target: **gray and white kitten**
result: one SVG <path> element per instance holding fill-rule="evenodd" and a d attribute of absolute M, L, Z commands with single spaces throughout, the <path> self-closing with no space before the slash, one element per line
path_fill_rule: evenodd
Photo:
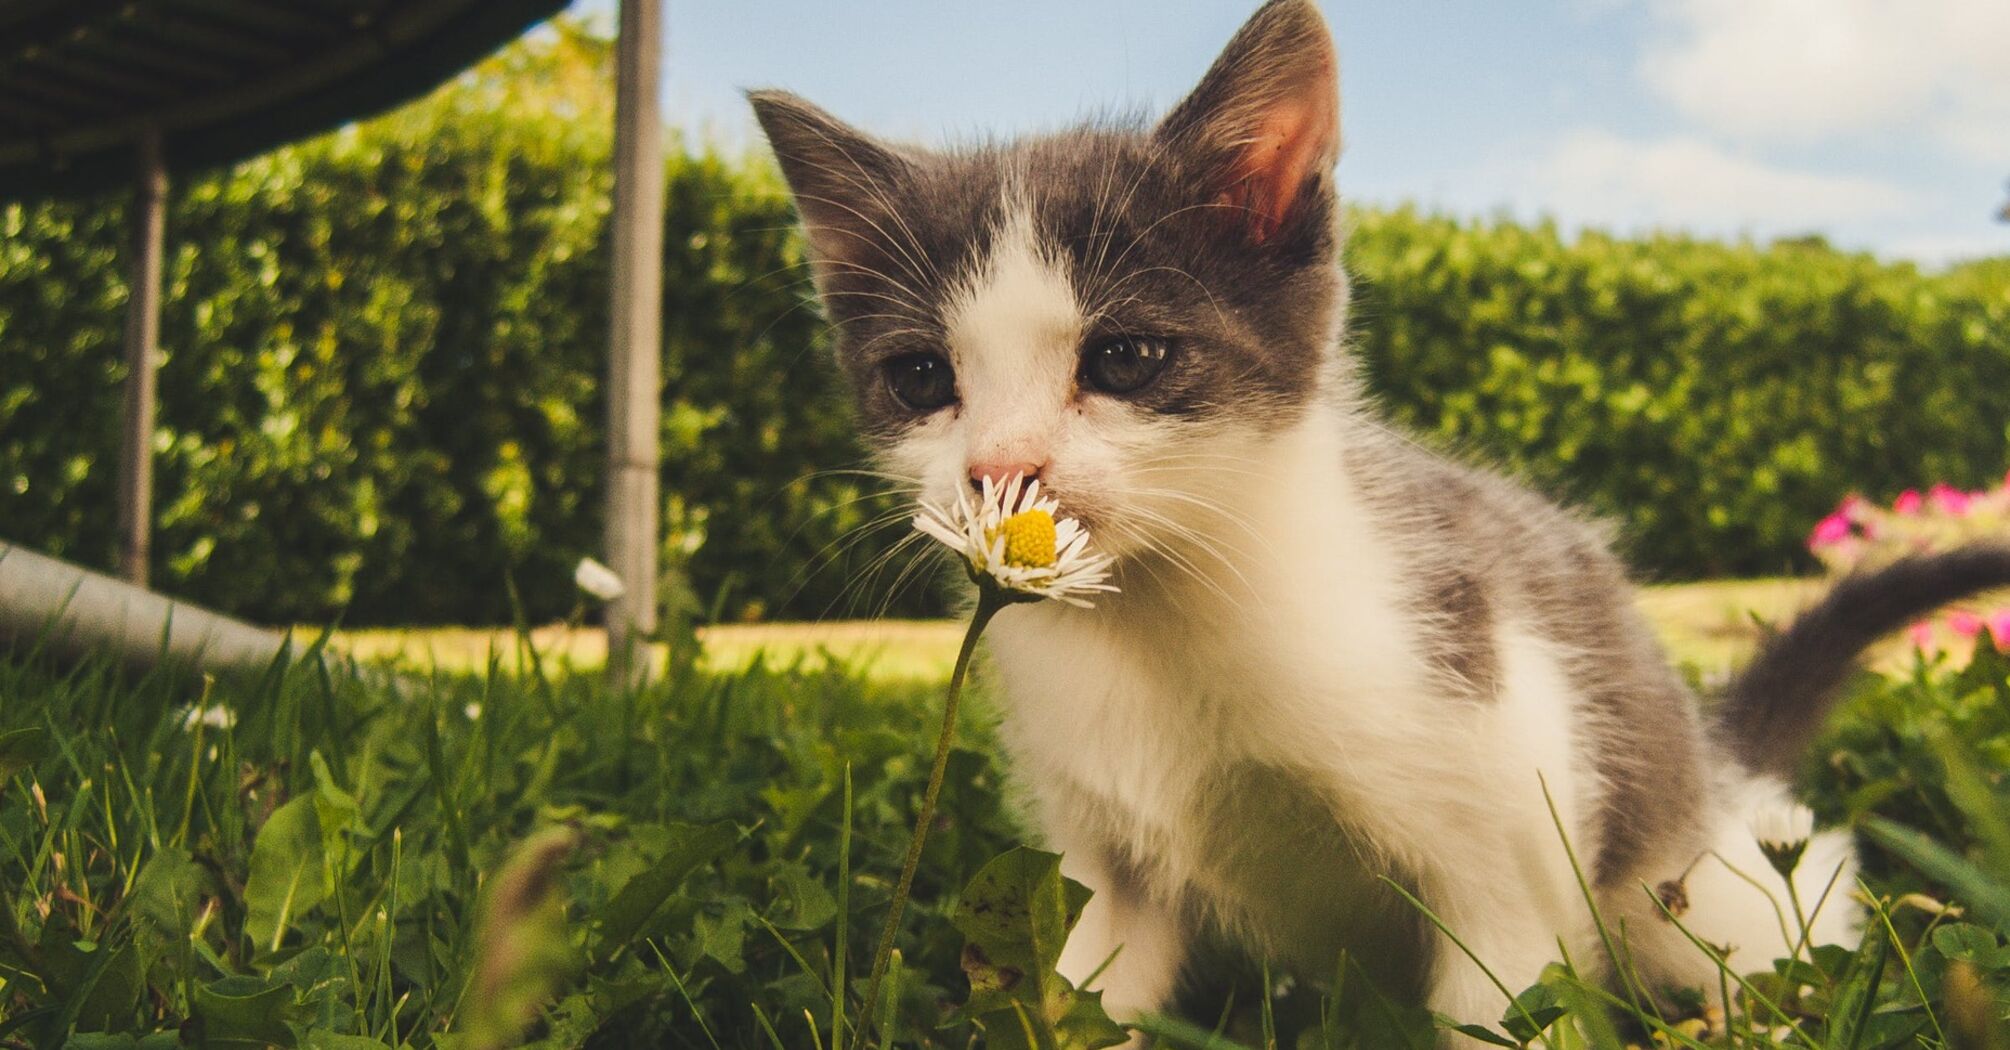
<path fill-rule="evenodd" d="M 1646 887 L 1682 885 L 1688 929 L 1752 970 L 1790 952 L 1775 903 L 1787 897 L 1748 829 L 1755 814 L 1790 804 L 1785 779 L 1858 647 L 1916 613 L 2010 573 L 2001 550 L 1908 564 L 1853 583 L 1785 634 L 1707 719 L 1632 607 L 1628 582 L 1601 532 L 1505 479 L 1434 456 L 1388 428 L 1368 405 L 1344 341 L 1348 297 L 1332 171 L 1340 147 L 1335 49 L 1311 0 L 1272 0 L 1248 21 L 1190 96 L 1153 127 L 1097 125 L 1005 144 L 936 152 L 877 141 L 786 92 L 751 94 L 807 227 L 814 273 L 864 425 L 885 466 L 940 503 L 981 477 L 1032 473 L 1117 561 L 1119 592 L 1090 612 L 1051 602 L 1008 609 L 988 632 L 1005 700 L 1003 736 L 1065 870 L 1096 893 L 1061 959 L 1066 977 L 1095 980 L 1119 1019 L 1167 1007 L 1196 936 L 1221 933 L 1313 979 L 1331 976 L 1344 951 L 1383 985 L 1462 1021 L 1500 1016 L 1500 988 L 1381 881 L 1388 877 L 1417 895 L 1510 990 L 1528 986 L 1564 945 L 1582 967 L 1605 957 L 1551 804 L 1609 926 L 1622 926 L 1636 966 L 1651 983 L 1717 989 L 1717 967 L 1666 920 Z M 1804 902 L 1838 886 L 1814 921 L 1815 944 L 1850 939 L 1853 853 L 1845 832 L 1815 835 L 1798 870 Z"/>

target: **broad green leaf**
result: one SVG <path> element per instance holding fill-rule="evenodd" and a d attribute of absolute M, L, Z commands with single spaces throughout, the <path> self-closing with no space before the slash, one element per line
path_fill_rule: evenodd
<path fill-rule="evenodd" d="M 1605 991 L 1603 986 L 1588 985 L 1575 972 L 1559 966 L 1553 967 L 1549 980 L 1553 982 L 1559 1001 L 1569 1012 L 1572 1028 L 1582 1039 L 1580 1046 L 1587 1050 L 1625 1050 L 1626 1046 L 1600 994 Z"/>
<path fill-rule="evenodd" d="M 594 958 L 598 964 L 609 960 L 642 931 L 691 872 L 713 860 L 736 842 L 739 834 L 729 821 L 705 825 L 677 825 L 670 850 L 650 867 L 637 874 L 619 889 L 593 920 Z"/>
<path fill-rule="evenodd" d="M 1059 873 L 1060 856 L 1020 846 L 988 862 L 967 885 L 952 920 L 967 938 L 961 962 L 972 991 L 963 1009 L 987 1034 L 987 1045 L 1015 1050 L 1083 1050 L 1122 1043 L 1126 1035 L 1102 1010 L 1100 996 L 1080 993 L 1054 970 L 1067 936 L 1090 897 L 1089 890 Z"/>
<path fill-rule="evenodd" d="M 64 912 L 53 912 L 44 923 L 37 944 L 42 979 L 46 981 L 59 1009 L 56 1030 L 106 1031 L 125 1027 L 145 986 L 138 954 L 129 942 L 101 942 L 83 937 Z"/>
<path fill-rule="evenodd" d="M 350 960 L 322 945 L 314 945 L 269 968 L 265 976 L 274 981 L 285 981 L 294 987 L 301 1007 L 295 1029 L 303 1033 L 319 1029 L 338 1031 L 354 1020 L 355 985 L 351 981 Z"/>
<path fill-rule="evenodd" d="M 1451 1030 L 1456 1031 L 1482 1042 L 1502 1047 L 1517 1048 L 1524 1044 L 1481 1025 L 1471 1024 L 1450 1025 Z"/>
<path fill-rule="evenodd" d="M 2005 953 L 1998 936 L 1988 929 L 1968 923 L 1951 923 L 1933 929 L 1931 944 L 1946 958 L 1973 963 L 1985 972 L 1993 971 L 1999 966 Z"/>
<path fill-rule="evenodd" d="M 112 947 L 100 947 L 98 952 L 107 953 L 75 1015 L 78 1029 L 109 1031 L 129 1025 L 146 987 L 139 953 L 130 942 Z"/>
<path fill-rule="evenodd" d="M 1805 959 L 1780 958 L 1773 961 L 1773 973 L 1789 986 L 1796 985 L 1811 987 L 1824 987 L 1833 977 L 1821 967 Z M 1846 966 L 1850 957 L 1849 953 L 1845 953 L 1843 961 Z"/>
<path fill-rule="evenodd" d="M 268 1046 L 292 1047 L 297 1044 L 289 1022 L 300 1016 L 295 990 L 290 984 L 242 975 L 223 978 L 195 989 L 195 1017 L 200 1021 L 202 1046 L 222 1048 L 260 1048 Z"/>
<path fill-rule="evenodd" d="M 355 798 L 336 784 L 325 759 L 318 750 L 310 754 L 310 763 L 317 786 L 313 796 L 324 861 L 332 865 L 334 877 L 342 878 L 350 865 L 352 835 L 361 835 L 365 829 L 360 805 Z"/>
<path fill-rule="evenodd" d="M 280 806 L 259 830 L 255 839 L 244 893 L 247 911 L 245 931 L 258 953 L 277 951 L 287 928 L 325 899 L 329 891 L 323 865 L 323 845 L 315 794 L 310 792 Z"/>
<path fill-rule="evenodd" d="M 801 864 L 788 864 L 777 869 L 768 882 L 774 897 L 767 917 L 776 927 L 795 930 L 813 930 L 822 928 L 836 918 L 837 904 L 822 882 L 814 879 Z"/>
<path fill-rule="evenodd" d="M 1088 889 L 1060 875 L 1058 855 L 1020 846 L 999 856 L 979 870 L 964 891 L 952 921 L 971 943 L 981 946 L 995 964 L 1021 966 L 1029 971 L 1050 972 L 1057 962 L 1068 935 L 1090 897 Z"/>
<path fill-rule="evenodd" d="M 1075 990 L 1069 1010 L 1056 1025 L 1061 1041 L 1060 1045 L 1088 1050 L 1092 1048 L 1117 1046 L 1126 1042 L 1130 1036 L 1127 1030 L 1110 1018 L 1102 1003 L 1103 992 Z"/>
<path fill-rule="evenodd" d="M 170 846 L 155 851 L 135 880 L 128 906 L 149 931 L 160 938 L 186 938 L 192 929 L 201 903 L 211 887 L 209 875 L 186 850 Z"/>
<path fill-rule="evenodd" d="M 140 956 L 130 943 L 106 944 L 66 936 L 52 943 L 46 932 L 56 925 L 68 930 L 68 923 L 51 923 L 45 927 L 42 954 L 44 973 L 58 998 L 62 1017 L 79 1031 L 99 1032 L 119 1030 L 129 1024 L 145 987 Z"/>
<path fill-rule="evenodd" d="M 744 900 L 730 901 L 717 918 L 702 913 L 695 918 L 693 936 L 700 954 L 721 964 L 730 973 L 738 974 L 745 970 L 745 937 L 750 911 Z"/>
<path fill-rule="evenodd" d="M 1545 984 L 1537 983 L 1522 991 L 1503 1014 L 1500 1023 L 1503 1030 L 1522 1043 L 1532 1042 L 1557 1019 L 1566 1013 L 1554 990 Z"/>
<path fill-rule="evenodd" d="M 1920 1037 L 1931 1032 L 1931 1021 L 1923 1007 L 1912 1007 L 1902 1010 L 1892 1010 L 1880 1007 L 1869 1016 L 1858 1040 L 1858 1045 L 1868 1050 L 1912 1050 L 1923 1045 Z"/>

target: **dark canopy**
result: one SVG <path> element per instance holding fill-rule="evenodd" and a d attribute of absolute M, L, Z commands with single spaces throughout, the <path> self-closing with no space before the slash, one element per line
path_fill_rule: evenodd
<path fill-rule="evenodd" d="M 135 167 L 133 145 L 145 127 L 160 130 L 170 171 L 186 171 L 234 161 L 377 112 L 421 94 L 564 7 L 567 0 L 0 0 L 0 200 L 132 185 Z"/>

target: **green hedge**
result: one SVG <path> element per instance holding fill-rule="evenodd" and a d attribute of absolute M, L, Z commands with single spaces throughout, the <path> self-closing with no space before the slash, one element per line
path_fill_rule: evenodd
<path fill-rule="evenodd" d="M 1617 520 L 1634 563 L 1659 578 L 1778 573 L 1815 567 L 1802 544 L 1811 525 L 1852 490 L 1882 498 L 1938 480 L 1972 488 L 2001 478 L 2010 461 L 2010 260 L 1984 261 L 1937 276 L 1807 241 L 1756 247 L 1665 237 L 1625 241 L 1591 233 L 1569 242 L 1551 228 L 1425 218 L 1406 211 L 1360 216 L 1349 251 L 1358 282 L 1353 326 L 1375 389 L 1396 417 L 1455 448 L 1514 466 L 1546 490 Z"/>
<path fill-rule="evenodd" d="M 573 607 L 571 563 L 599 547 L 607 297 L 608 135 L 599 43 L 568 37 L 559 55 L 522 49 L 409 110 L 175 188 L 171 202 L 156 493 L 156 586 L 266 621 L 492 622 L 512 616 L 511 579 L 529 617 L 560 615 Z M 767 168 L 707 152 L 671 160 L 666 256 L 665 545 L 672 567 L 688 560 L 697 594 L 733 596 L 731 611 L 841 609 L 842 571 L 803 574 L 825 545 L 875 509 L 859 478 L 813 473 L 860 461 L 819 342 L 821 325 L 804 300 L 801 259 L 784 190 Z M 123 286 L 119 265 L 123 204 L 111 202 L 0 207 L 0 536 L 94 565 L 112 562 Z"/>
<path fill-rule="evenodd" d="M 569 566 L 599 546 L 608 197 L 605 45 L 575 33 L 516 49 L 420 105 L 176 188 L 171 207 L 157 477 L 155 581 L 165 590 L 266 621 L 481 622 L 562 615 L 575 607 Z M 2010 461 L 2010 264 L 1981 264 L 1938 277 L 1809 244 L 1756 248 L 1677 240 L 1561 239 L 1554 230 L 1367 211 L 1354 230 L 1355 336 L 1375 387 L 1396 416 L 1456 448 L 1513 464 L 1552 491 L 1619 519 L 1636 563 L 1665 578 L 1806 568 L 1800 540 L 1808 526 L 1849 489 L 1882 497 L 1935 479 L 1977 485 Z M 862 465 L 807 290 L 785 193 L 765 161 L 689 150 L 671 159 L 666 260 L 665 547 L 684 602 L 716 603 L 726 616 L 931 612 L 925 587 L 885 598 L 896 571 L 854 579 L 901 529 L 897 522 L 854 545 L 852 531 L 889 507 L 849 467 Z M 0 205 L 0 536 L 90 564 L 112 564 L 120 365 L 122 203 Z"/>

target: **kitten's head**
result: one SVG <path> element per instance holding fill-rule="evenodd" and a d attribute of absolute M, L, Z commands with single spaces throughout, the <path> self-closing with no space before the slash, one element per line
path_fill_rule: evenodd
<path fill-rule="evenodd" d="M 817 288 L 838 333 L 837 356 L 854 389 L 861 421 L 886 466 L 942 501 L 983 475 L 1030 471 L 1114 553 L 1177 545 L 1181 530 L 1230 498 L 1269 436 L 1296 420 L 1327 384 L 1344 303 L 1331 173 L 1339 148 L 1336 60 L 1329 36 L 1312 0 L 1271 0 L 1241 29 L 1192 94 L 1153 128 L 1092 127 L 1005 144 L 945 153 L 879 142 L 786 92 L 757 92 L 750 96 L 805 221 Z"/>

